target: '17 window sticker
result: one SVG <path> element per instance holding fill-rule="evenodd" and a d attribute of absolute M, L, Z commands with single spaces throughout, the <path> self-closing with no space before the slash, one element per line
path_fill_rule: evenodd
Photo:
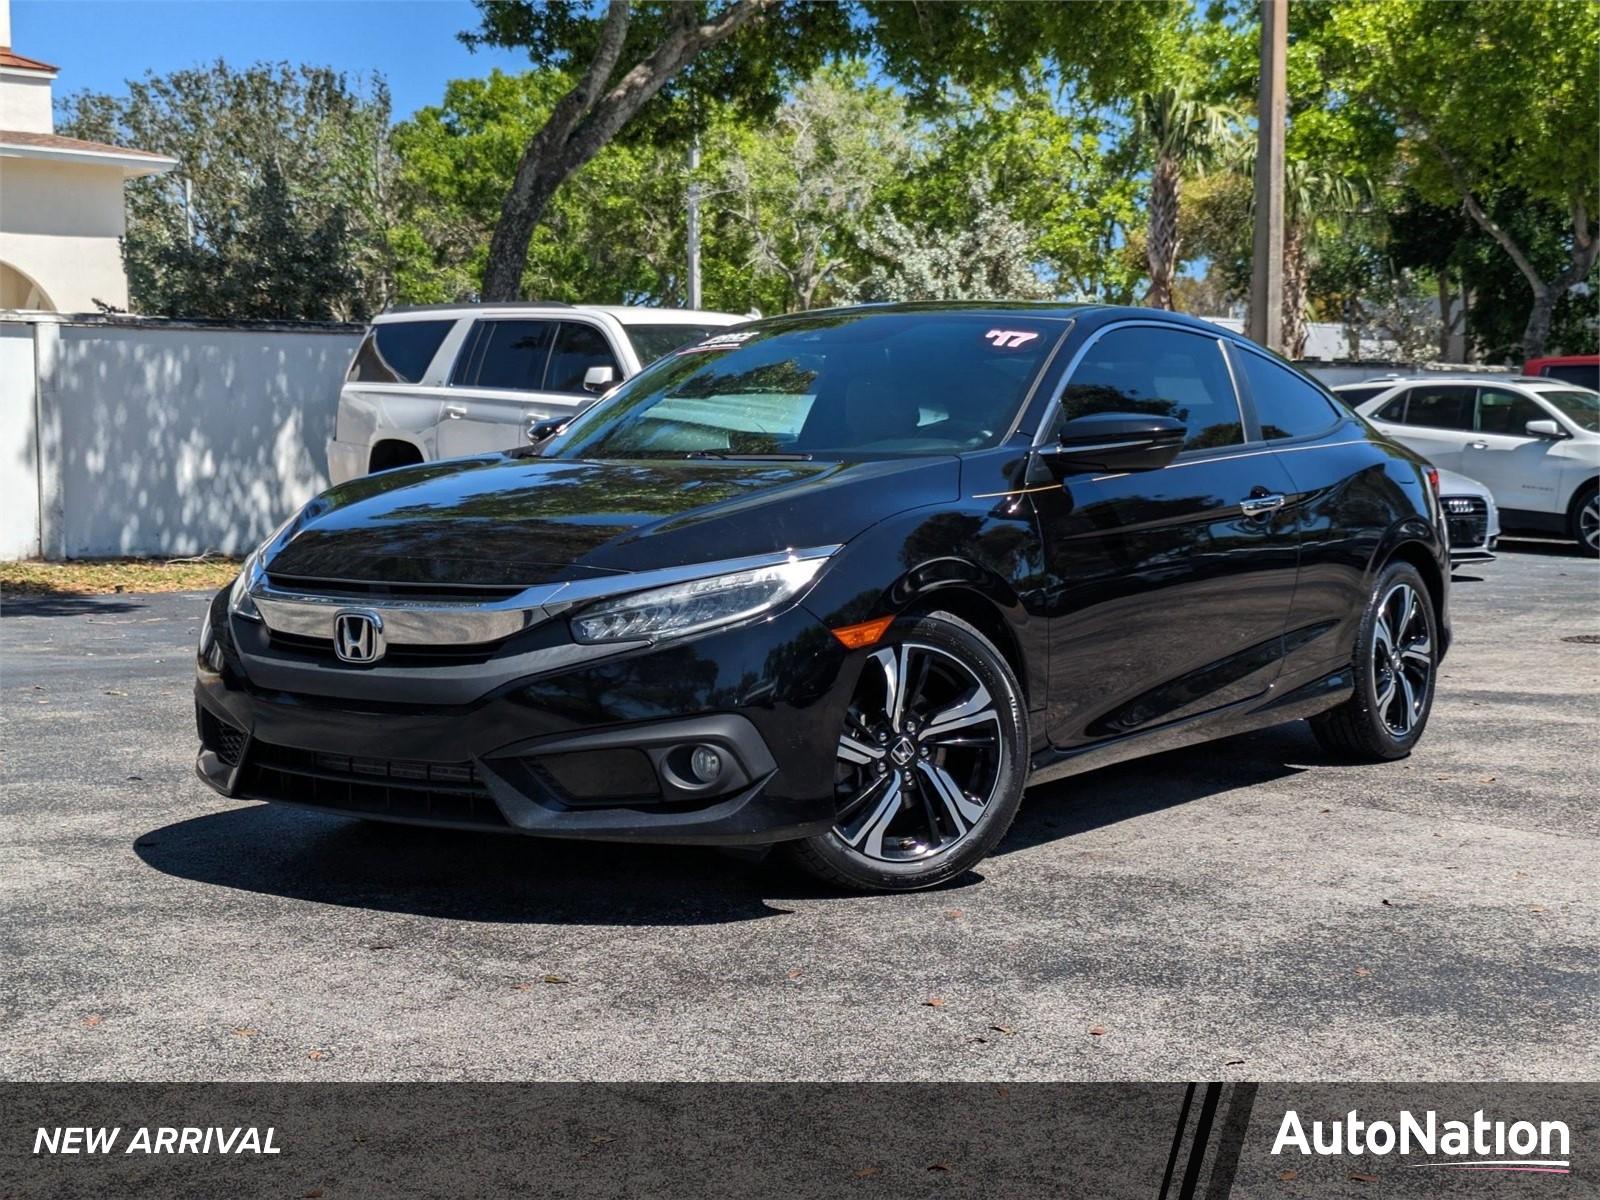
<path fill-rule="evenodd" d="M 1022 331 L 999 329 L 992 329 L 983 335 L 995 348 L 1012 349 L 1020 347 L 1037 338 L 1040 333 L 1033 331 Z"/>

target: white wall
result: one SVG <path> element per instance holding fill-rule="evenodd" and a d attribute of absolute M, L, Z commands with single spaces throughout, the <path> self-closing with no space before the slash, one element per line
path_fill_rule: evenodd
<path fill-rule="evenodd" d="M 0 322 L 0 559 L 6 560 L 36 556 L 39 551 L 39 504 L 34 385 L 34 347 L 32 327 L 18 322 Z"/>
<path fill-rule="evenodd" d="M 265 537 L 289 512 L 326 486 L 326 442 L 332 433 L 339 387 L 360 334 L 342 327 L 214 327 L 154 321 L 18 315 L 11 323 L 31 328 L 35 345 L 41 485 L 36 514 L 39 550 L 48 558 L 245 552 Z M 9 503 L 0 514 L 0 553 L 14 557 L 27 539 L 26 522 Z M 6 382 L 0 390 L 0 438 L 17 422 L 9 356 Z M 9 443 L 0 439 L 0 452 L 11 456 Z"/>
<path fill-rule="evenodd" d="M 97 301 L 122 309 L 128 306 L 128 293 L 119 240 L 124 231 L 124 175 L 121 166 L 94 165 L 0 156 L 0 259 L 31 278 L 49 299 L 56 310 L 64 312 L 93 312 Z"/>
<path fill-rule="evenodd" d="M 54 74 L 20 68 L 0 68 L 0 128 L 15 131 L 53 133 L 52 88 Z"/>

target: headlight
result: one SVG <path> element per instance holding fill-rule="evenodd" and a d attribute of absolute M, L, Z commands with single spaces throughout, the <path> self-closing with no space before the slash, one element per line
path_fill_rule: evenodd
<path fill-rule="evenodd" d="M 260 572 L 260 548 L 250 554 L 242 565 L 240 573 L 233 585 L 229 597 L 229 610 L 232 615 L 254 621 L 262 620 L 249 591 Z"/>
<path fill-rule="evenodd" d="M 230 592 L 229 599 L 229 610 L 232 615 L 251 621 L 260 621 L 261 617 L 250 595 L 251 590 L 264 572 L 264 558 L 266 553 L 294 523 L 301 514 L 297 511 L 272 532 L 245 560 Z"/>
<path fill-rule="evenodd" d="M 795 597 L 813 578 L 826 560 L 820 557 L 786 562 L 644 591 L 594 604 L 573 618 L 571 624 L 575 639 L 582 643 L 652 640 L 679 636 L 746 619 L 775 608 Z"/>

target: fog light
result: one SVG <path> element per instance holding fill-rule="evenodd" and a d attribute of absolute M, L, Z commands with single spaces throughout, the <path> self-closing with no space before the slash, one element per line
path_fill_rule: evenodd
<path fill-rule="evenodd" d="M 723 767 L 722 755 L 715 749 L 705 745 L 695 746 L 691 753 L 689 763 L 690 773 L 694 781 L 701 785 L 710 785 L 720 777 Z"/>

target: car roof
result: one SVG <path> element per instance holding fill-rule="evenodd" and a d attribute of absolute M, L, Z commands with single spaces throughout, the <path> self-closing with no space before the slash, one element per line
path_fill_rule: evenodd
<path fill-rule="evenodd" d="M 518 301 L 514 302 L 456 303 L 392 307 L 373 318 L 373 323 L 378 323 L 446 317 L 455 318 L 490 315 L 510 315 L 527 316 L 547 313 L 553 317 L 572 312 L 606 314 L 624 324 L 734 324 L 750 320 L 748 316 L 703 310 L 673 309 L 656 307 L 573 304 L 557 301 Z"/>
<path fill-rule="evenodd" d="M 1512 384 L 1522 386 L 1551 386 L 1556 382 L 1544 377 L 1482 373 L 1461 372 L 1422 375 L 1390 376 L 1378 376 L 1363 380 L 1349 381 L 1333 386 L 1332 391 L 1339 392 L 1347 389 L 1379 387 L 1388 388 L 1404 385 L 1436 383 L 1492 386 L 1503 384 Z"/>
<path fill-rule="evenodd" d="M 849 313 L 898 313 L 905 314 L 951 312 L 975 315 L 1032 315 L 1047 318 L 1070 319 L 1091 318 L 1095 325 L 1130 319 L 1171 325 L 1194 330 L 1212 336 L 1224 336 L 1253 345 L 1234 331 L 1204 319 L 1168 310 L 1093 302 L 994 300 L 876 302 L 778 315 L 764 319 L 759 323 L 764 326 L 803 321 L 814 317 L 830 318 Z"/>

